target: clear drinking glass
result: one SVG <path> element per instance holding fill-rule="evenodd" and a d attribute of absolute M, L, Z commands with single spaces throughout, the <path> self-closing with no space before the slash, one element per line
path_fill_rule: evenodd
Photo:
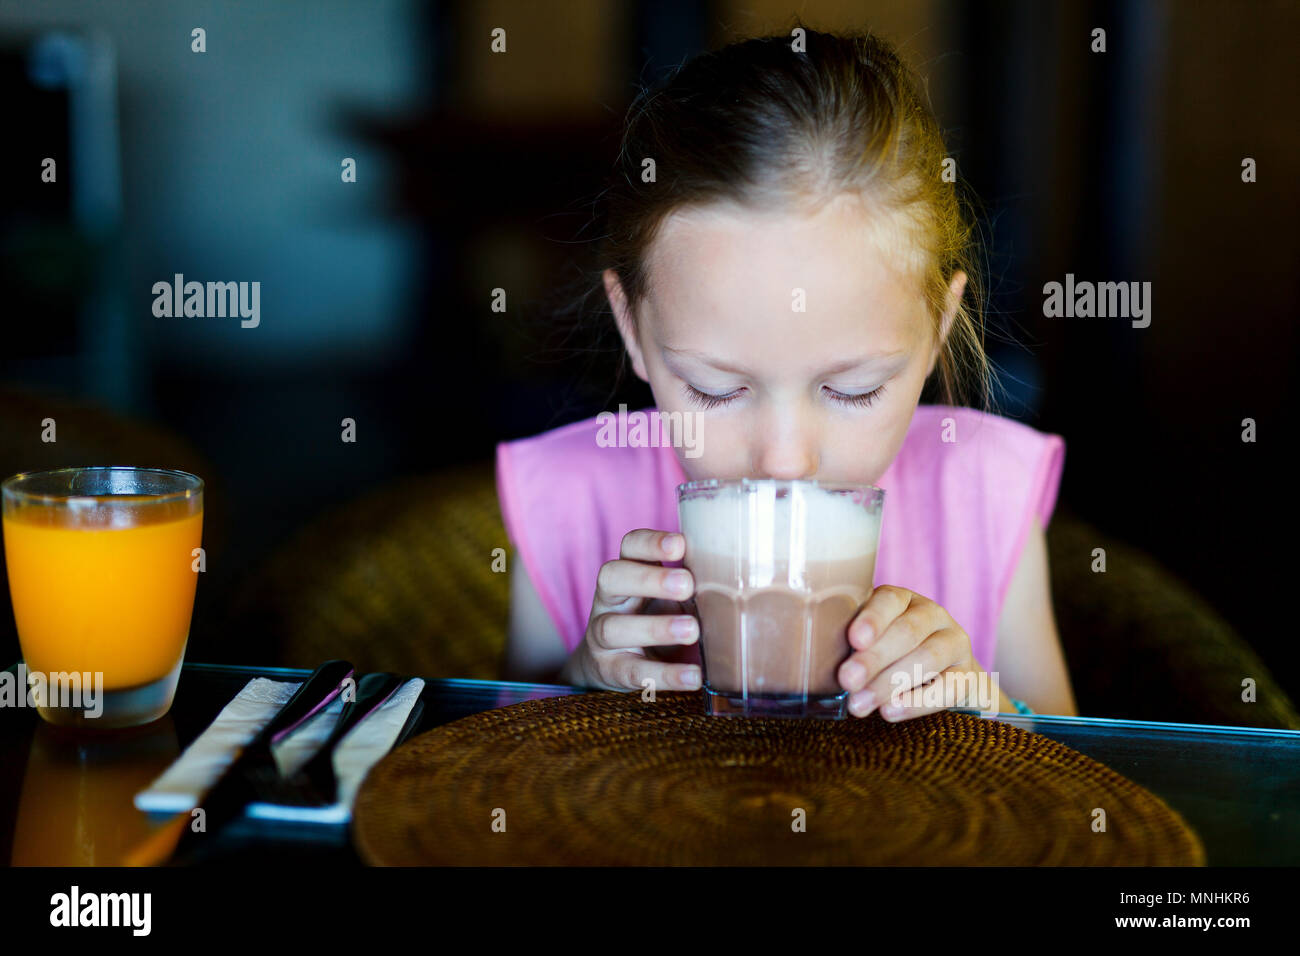
<path fill-rule="evenodd" d="M 0 484 L 7 573 L 29 695 L 42 717 L 51 724 L 104 728 L 141 725 L 164 715 L 171 706 L 189 634 L 198 573 L 203 511 L 203 480 L 189 473 L 164 469 L 108 466 L 67 468 L 13 475 Z"/>
<path fill-rule="evenodd" d="M 735 479 L 690 482 L 677 487 L 680 526 L 686 540 L 684 565 L 694 574 L 704 688 L 710 714 L 729 715 L 844 718 L 848 695 L 839 685 L 837 670 L 850 653 L 846 627 L 872 592 L 884 491 L 875 486 L 811 481 Z"/>

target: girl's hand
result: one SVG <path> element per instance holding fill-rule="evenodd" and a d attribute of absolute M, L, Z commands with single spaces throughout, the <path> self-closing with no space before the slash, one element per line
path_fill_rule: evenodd
<path fill-rule="evenodd" d="M 842 687 L 850 693 L 848 708 L 854 716 L 865 717 L 878 707 L 886 720 L 905 720 L 952 707 L 979 706 L 970 702 L 975 698 L 982 667 L 974 660 L 969 637 L 942 606 L 921 595 L 899 587 L 878 586 L 850 624 L 847 637 L 855 650 L 837 672 Z M 934 672 L 941 683 L 949 672 L 965 672 L 966 676 L 956 687 L 965 688 L 962 700 L 943 701 L 942 706 L 921 706 L 920 691 L 914 693 L 914 706 L 890 705 L 892 691 L 921 687 Z M 914 673 L 919 664 L 920 681 Z"/>
<path fill-rule="evenodd" d="M 619 559 L 604 563 L 599 571 L 592 609 L 584 638 L 561 670 L 561 679 L 573 685 L 615 690 L 642 689 L 648 679 L 656 689 L 689 691 L 700 688 L 700 666 L 658 660 L 661 649 L 672 652 L 698 641 L 698 621 L 689 614 L 649 614 L 661 602 L 674 603 L 688 600 L 694 593 L 693 575 L 684 568 L 665 568 L 658 562 L 682 558 L 686 543 L 682 534 L 642 529 L 629 532 L 622 540 Z"/>

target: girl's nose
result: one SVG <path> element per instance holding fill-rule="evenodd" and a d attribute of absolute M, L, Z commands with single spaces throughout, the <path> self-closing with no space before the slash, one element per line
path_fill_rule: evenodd
<path fill-rule="evenodd" d="M 769 423 L 761 427 L 762 433 L 756 436 L 759 440 L 754 462 L 755 477 L 782 480 L 811 479 L 818 473 L 819 464 L 816 443 L 806 430 L 786 424 Z"/>

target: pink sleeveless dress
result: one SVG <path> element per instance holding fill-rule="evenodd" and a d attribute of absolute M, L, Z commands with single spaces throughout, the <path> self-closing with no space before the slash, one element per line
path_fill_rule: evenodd
<path fill-rule="evenodd" d="M 874 584 L 891 584 L 915 591 L 941 604 L 970 636 L 975 657 L 986 671 L 996 669 L 997 627 L 1008 587 L 1035 515 L 1046 529 L 1057 499 L 1065 448 L 1063 439 L 1008 419 L 967 408 L 919 405 L 898 455 L 876 484 L 886 491 Z M 672 447 L 602 447 L 596 440 L 602 424 L 596 417 L 497 446 L 497 489 L 506 531 L 569 652 L 584 638 L 600 565 L 618 557 L 623 535 L 637 528 L 679 532 L 675 487 L 686 479 Z"/>

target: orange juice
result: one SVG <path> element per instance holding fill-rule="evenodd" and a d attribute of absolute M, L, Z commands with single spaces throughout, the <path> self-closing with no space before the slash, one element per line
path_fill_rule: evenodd
<path fill-rule="evenodd" d="M 3 515 L 3 535 L 10 590 L 22 652 L 29 670 L 44 672 L 102 672 L 104 690 L 122 690 L 155 682 L 171 673 L 180 663 L 187 642 L 198 575 L 194 551 L 201 543 L 202 505 L 192 500 L 152 501 L 148 496 L 107 495 L 69 499 L 71 506 L 48 507 L 39 504 L 17 507 Z"/>

